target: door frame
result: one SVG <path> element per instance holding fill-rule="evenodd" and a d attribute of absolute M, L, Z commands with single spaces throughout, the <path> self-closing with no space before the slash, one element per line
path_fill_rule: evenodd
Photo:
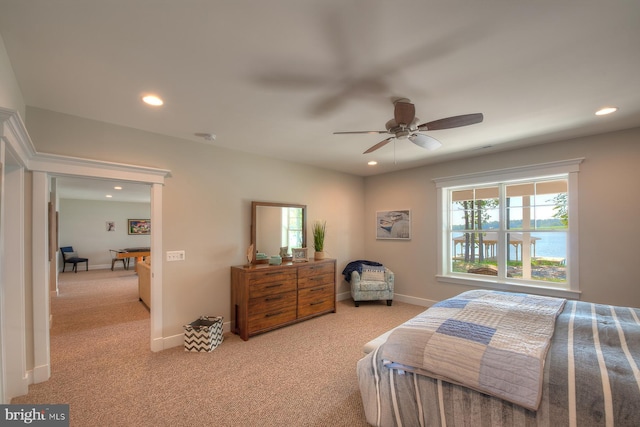
<path fill-rule="evenodd" d="M 51 374 L 50 357 L 50 340 L 49 331 L 50 323 L 49 300 L 50 296 L 49 271 L 51 261 L 58 263 L 57 256 L 50 260 L 47 229 L 48 225 L 48 205 L 51 195 L 51 178 L 55 176 L 67 176 L 108 179 L 146 184 L 151 186 L 151 219 L 154 226 L 151 233 L 151 263 L 152 267 L 151 282 L 150 347 L 153 352 L 164 350 L 162 316 L 162 201 L 164 180 L 172 175 L 169 170 L 127 164 L 108 162 L 37 152 L 29 137 L 23 122 L 16 111 L 0 107 L 0 136 L 7 147 L 23 166 L 21 174 L 31 173 L 31 224 L 25 226 L 31 228 L 31 260 L 33 300 L 33 337 L 28 336 L 24 327 L 21 334 L 27 339 L 33 338 L 34 364 L 28 383 L 36 383 L 48 380 Z M 6 346 L 0 335 L 3 356 L 0 360 L 3 372 L 5 372 L 7 356 L 15 350 Z M 6 385 L 7 378 L 3 376 L 0 389 L 0 400 L 4 401 L 12 398 L 4 392 L 12 387 Z M 27 261 L 23 258 L 18 264 L 10 266 L 12 270 L 25 271 Z M 27 201 L 22 192 L 20 206 L 26 206 Z M 20 285 L 24 291 L 26 285 L 24 280 Z M 0 301 L 1 304 L 10 304 L 10 301 Z M 21 354 L 21 358 L 26 358 L 26 354 Z"/>

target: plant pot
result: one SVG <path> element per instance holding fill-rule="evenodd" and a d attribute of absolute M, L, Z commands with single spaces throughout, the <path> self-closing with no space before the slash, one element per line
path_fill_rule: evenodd
<path fill-rule="evenodd" d="M 316 251 L 314 255 L 314 259 L 317 260 L 321 260 L 325 258 L 325 252 L 323 251 Z"/>

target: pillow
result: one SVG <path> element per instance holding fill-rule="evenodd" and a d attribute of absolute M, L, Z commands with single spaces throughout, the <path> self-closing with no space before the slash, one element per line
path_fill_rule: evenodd
<path fill-rule="evenodd" d="M 366 281 L 384 281 L 385 279 L 384 274 L 385 270 L 384 266 L 374 266 L 362 264 L 361 269 L 361 280 Z"/>

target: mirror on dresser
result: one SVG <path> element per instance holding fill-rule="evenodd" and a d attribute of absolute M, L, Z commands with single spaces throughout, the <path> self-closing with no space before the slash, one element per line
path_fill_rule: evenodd
<path fill-rule="evenodd" d="M 251 242 L 254 246 L 255 251 L 259 253 L 264 253 L 269 256 L 279 255 L 281 247 L 285 246 L 289 247 L 288 253 L 291 254 L 291 248 L 295 248 L 306 247 L 306 205 L 286 203 L 260 202 L 252 201 L 252 208 L 251 237 Z"/>

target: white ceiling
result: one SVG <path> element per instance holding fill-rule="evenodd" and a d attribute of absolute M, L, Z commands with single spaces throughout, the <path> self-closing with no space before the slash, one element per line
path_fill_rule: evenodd
<path fill-rule="evenodd" d="M 150 203 L 151 187 L 148 185 L 99 179 L 79 178 L 63 176 L 65 177 L 56 177 L 56 189 L 58 197 L 62 199 L 96 200 L 100 201 L 131 202 Z M 120 187 L 118 190 L 114 187 Z"/>
<path fill-rule="evenodd" d="M 629 0 L 538 1 L 506 0 L 464 1 L 343 0 L 199 1 L 114 0 L 97 2 L 76 0 L 0 0 L 0 32 L 27 105 L 204 143 L 367 176 L 487 152 L 640 126 L 640 93 L 637 74 L 640 69 L 640 2 Z M 416 105 L 416 115 L 424 122 L 461 114 L 483 112 L 483 124 L 428 133 L 444 144 L 438 151 L 428 151 L 402 139 L 368 155 L 361 154 L 386 135 L 333 135 L 333 131 L 384 130 L 384 123 L 393 117 L 392 98 L 407 97 Z M 153 109 L 140 102 L 141 95 L 154 92 L 165 99 L 165 106 Z M 620 110 L 611 116 L 595 117 L 595 110 L 612 104 Z M 210 142 L 193 134 L 212 133 L 218 137 Z M 367 160 L 378 160 L 377 167 L 366 166 Z"/>

